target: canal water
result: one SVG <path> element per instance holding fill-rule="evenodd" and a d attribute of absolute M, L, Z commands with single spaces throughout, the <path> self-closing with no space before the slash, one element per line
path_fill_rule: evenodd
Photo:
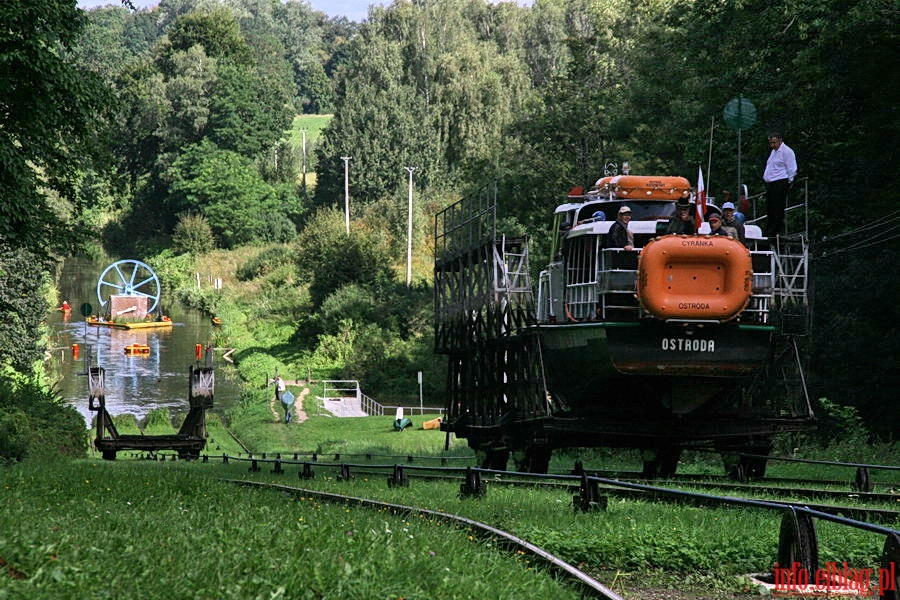
<path fill-rule="evenodd" d="M 168 296 L 163 288 L 160 305 L 175 324 L 171 327 L 139 330 L 124 330 L 101 326 L 88 326 L 79 309 L 84 303 L 90 304 L 95 314 L 100 313 L 97 284 L 106 267 L 113 262 L 103 263 L 83 258 L 72 258 L 65 262 L 59 284 L 60 301 L 67 301 L 72 310 L 67 314 L 54 309 L 47 319 L 51 337 L 47 367 L 62 397 L 77 408 L 89 426 L 94 416 L 88 408 L 87 357 L 91 356 L 92 364 L 104 368 L 106 377 L 106 409 L 112 415 L 133 414 L 140 422 L 152 408 L 168 408 L 173 415 L 188 412 L 189 367 L 206 364 L 196 360 L 196 345 L 216 345 L 216 330 L 207 315 L 166 300 Z M 214 352 L 215 382 L 213 411 L 222 414 L 237 403 L 239 393 L 235 368 L 222 358 L 222 352 Z M 126 354 L 125 347 L 133 344 L 149 345 L 149 354 Z M 73 344 L 79 345 L 79 357 L 74 358 Z"/>

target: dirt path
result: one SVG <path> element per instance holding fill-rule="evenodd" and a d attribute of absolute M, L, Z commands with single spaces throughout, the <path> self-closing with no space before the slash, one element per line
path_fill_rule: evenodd
<path fill-rule="evenodd" d="M 310 390 L 306 385 L 305 380 L 297 380 L 291 381 L 285 380 L 286 387 L 302 387 L 302 389 L 296 397 L 294 404 L 294 419 L 298 424 L 308 419 L 308 415 L 303 408 L 303 403 Z M 275 421 L 279 422 L 283 421 L 283 410 L 273 395 L 270 398 L 269 407 Z"/>
<path fill-rule="evenodd" d="M 296 422 L 300 423 L 308 419 L 308 415 L 303 408 L 305 397 L 309 394 L 310 390 L 308 387 L 304 387 L 300 393 L 295 403 L 294 407 Z"/>

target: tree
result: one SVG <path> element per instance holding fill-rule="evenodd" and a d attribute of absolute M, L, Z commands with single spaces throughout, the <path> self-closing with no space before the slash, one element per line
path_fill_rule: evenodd
<path fill-rule="evenodd" d="M 347 66 L 338 72 L 335 116 L 325 134 L 318 153 L 319 176 L 315 198 L 321 206 L 342 195 L 343 171 L 340 155 L 354 155 L 354 172 L 366 174 L 353 180 L 353 195 L 371 202 L 393 192 L 402 182 L 402 166 L 416 164 L 418 184 L 427 187 L 433 181 L 447 182 L 487 163 L 493 163 L 506 141 L 503 136 L 531 95 L 527 71 L 518 48 L 509 46 L 514 36 L 507 35 L 524 12 L 494 7 L 480 0 L 455 0 L 448 2 L 429 1 L 413 3 L 398 3 L 386 8 L 373 8 L 370 19 L 350 42 Z"/>
<path fill-rule="evenodd" d="M 70 52 L 85 24 L 84 13 L 67 0 L 36 0 L 26 3 L 0 2 L 0 100 L 0 206 L 0 237 L 15 248 L 27 249 L 41 256 L 71 247 L 76 239 L 65 219 L 51 204 L 47 190 L 52 190 L 62 198 L 70 198 L 73 193 L 72 179 L 94 152 L 97 118 L 105 112 L 103 103 L 108 96 L 97 75 L 73 64 Z"/>
<path fill-rule="evenodd" d="M 22 373 L 30 373 L 35 363 L 43 357 L 42 339 L 40 333 L 46 308 L 41 291 L 49 282 L 49 261 L 24 248 L 17 248 L 0 242 L 0 367 L 7 365 Z"/>
<path fill-rule="evenodd" d="M 249 157 L 254 157 L 276 144 L 283 136 L 293 117 L 291 102 L 295 93 L 289 65 L 283 56 L 284 48 L 272 35 L 254 37 L 250 54 L 252 59 L 246 64 L 225 58 L 219 59 L 218 80 L 212 90 L 209 132 L 209 138 L 222 148 L 231 149 Z"/>
<path fill-rule="evenodd" d="M 292 68 L 296 96 L 295 105 L 298 110 L 307 113 L 324 113 L 330 111 L 333 93 L 331 80 L 325 70 L 325 64 L 334 52 L 323 47 L 323 31 L 324 15 L 311 10 L 306 4 L 296 2 L 274 4 L 273 9 L 274 30 L 285 49 L 285 57 Z"/>
<path fill-rule="evenodd" d="M 345 232 L 343 215 L 338 211 L 331 209 L 320 209 L 309 221 L 296 240 L 297 256 L 302 257 L 297 263 L 300 274 L 310 280 L 310 295 L 315 307 L 319 307 L 327 297 L 346 285 L 356 284 L 374 293 L 393 279 L 386 242 L 381 233 L 361 225 L 355 228 L 349 237 Z"/>
<path fill-rule="evenodd" d="M 220 149 L 206 140 L 187 148 L 180 154 L 166 174 L 169 184 L 168 209 L 174 214 L 191 212 L 203 214 L 221 245 L 227 248 L 260 241 L 285 241 L 292 238 L 295 233 L 293 226 L 287 219 L 272 187 L 264 182 L 249 160 L 234 152 Z"/>
<path fill-rule="evenodd" d="M 285 86 L 279 86 L 277 77 L 268 77 L 253 68 L 246 68 L 226 63 L 219 70 L 217 83 L 213 86 L 208 129 L 208 138 L 221 148 L 231 150 L 248 157 L 254 157 L 275 145 L 290 124 L 292 115 L 288 108 L 290 95 Z"/>
<path fill-rule="evenodd" d="M 180 16 L 176 19 L 168 33 L 167 43 L 163 43 L 161 58 L 164 73 L 167 57 L 175 53 L 187 51 L 196 46 L 202 47 L 206 56 L 218 59 L 226 59 L 236 64 L 248 64 L 252 62 L 251 50 L 242 32 L 234 13 L 224 6 L 207 9 L 198 9 Z"/>

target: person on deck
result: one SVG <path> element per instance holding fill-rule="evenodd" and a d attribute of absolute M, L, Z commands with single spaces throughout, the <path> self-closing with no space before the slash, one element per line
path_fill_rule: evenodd
<path fill-rule="evenodd" d="M 709 235 L 724 236 L 730 237 L 734 237 L 722 227 L 722 219 L 720 215 L 716 213 L 712 213 L 708 218 L 710 229 Z"/>
<path fill-rule="evenodd" d="M 798 169 L 794 151 L 783 142 L 781 134 L 777 132 L 771 132 L 768 137 L 769 145 L 771 149 L 763 175 L 766 193 L 766 233 L 769 238 L 784 233 L 784 216 L 788 194 Z"/>
<path fill-rule="evenodd" d="M 627 228 L 631 218 L 631 209 L 627 205 L 623 205 L 618 212 L 617 218 L 610 228 L 606 240 L 606 248 L 623 248 L 629 251 L 634 250 L 634 242 L 633 233 Z"/>
<path fill-rule="evenodd" d="M 735 205 L 731 202 L 725 202 L 722 207 L 723 214 L 722 221 L 722 229 L 737 239 L 746 246 L 745 227 L 736 217 Z"/>
<path fill-rule="evenodd" d="M 675 205 L 676 212 L 674 216 L 670 218 L 666 231 L 669 234 L 678 234 L 691 235 L 695 233 L 695 228 L 694 221 L 689 212 L 690 204 L 685 200 L 678 200 Z"/>

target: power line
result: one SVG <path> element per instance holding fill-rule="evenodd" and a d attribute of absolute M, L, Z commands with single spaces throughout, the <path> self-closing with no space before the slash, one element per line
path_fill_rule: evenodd
<path fill-rule="evenodd" d="M 900 214 L 900 210 L 898 210 L 881 217 L 873 221 L 853 229 L 822 239 L 819 244 L 830 243 L 836 240 L 871 228 L 897 219 Z"/>
<path fill-rule="evenodd" d="M 889 229 L 885 230 L 878 235 L 874 237 L 840 249 L 826 252 L 821 254 L 819 258 L 828 258 L 848 252 L 853 251 L 861 250 L 875 246 L 900 238 L 900 234 L 896 234 L 885 238 L 884 235 L 900 228 L 899 224 Z"/>

